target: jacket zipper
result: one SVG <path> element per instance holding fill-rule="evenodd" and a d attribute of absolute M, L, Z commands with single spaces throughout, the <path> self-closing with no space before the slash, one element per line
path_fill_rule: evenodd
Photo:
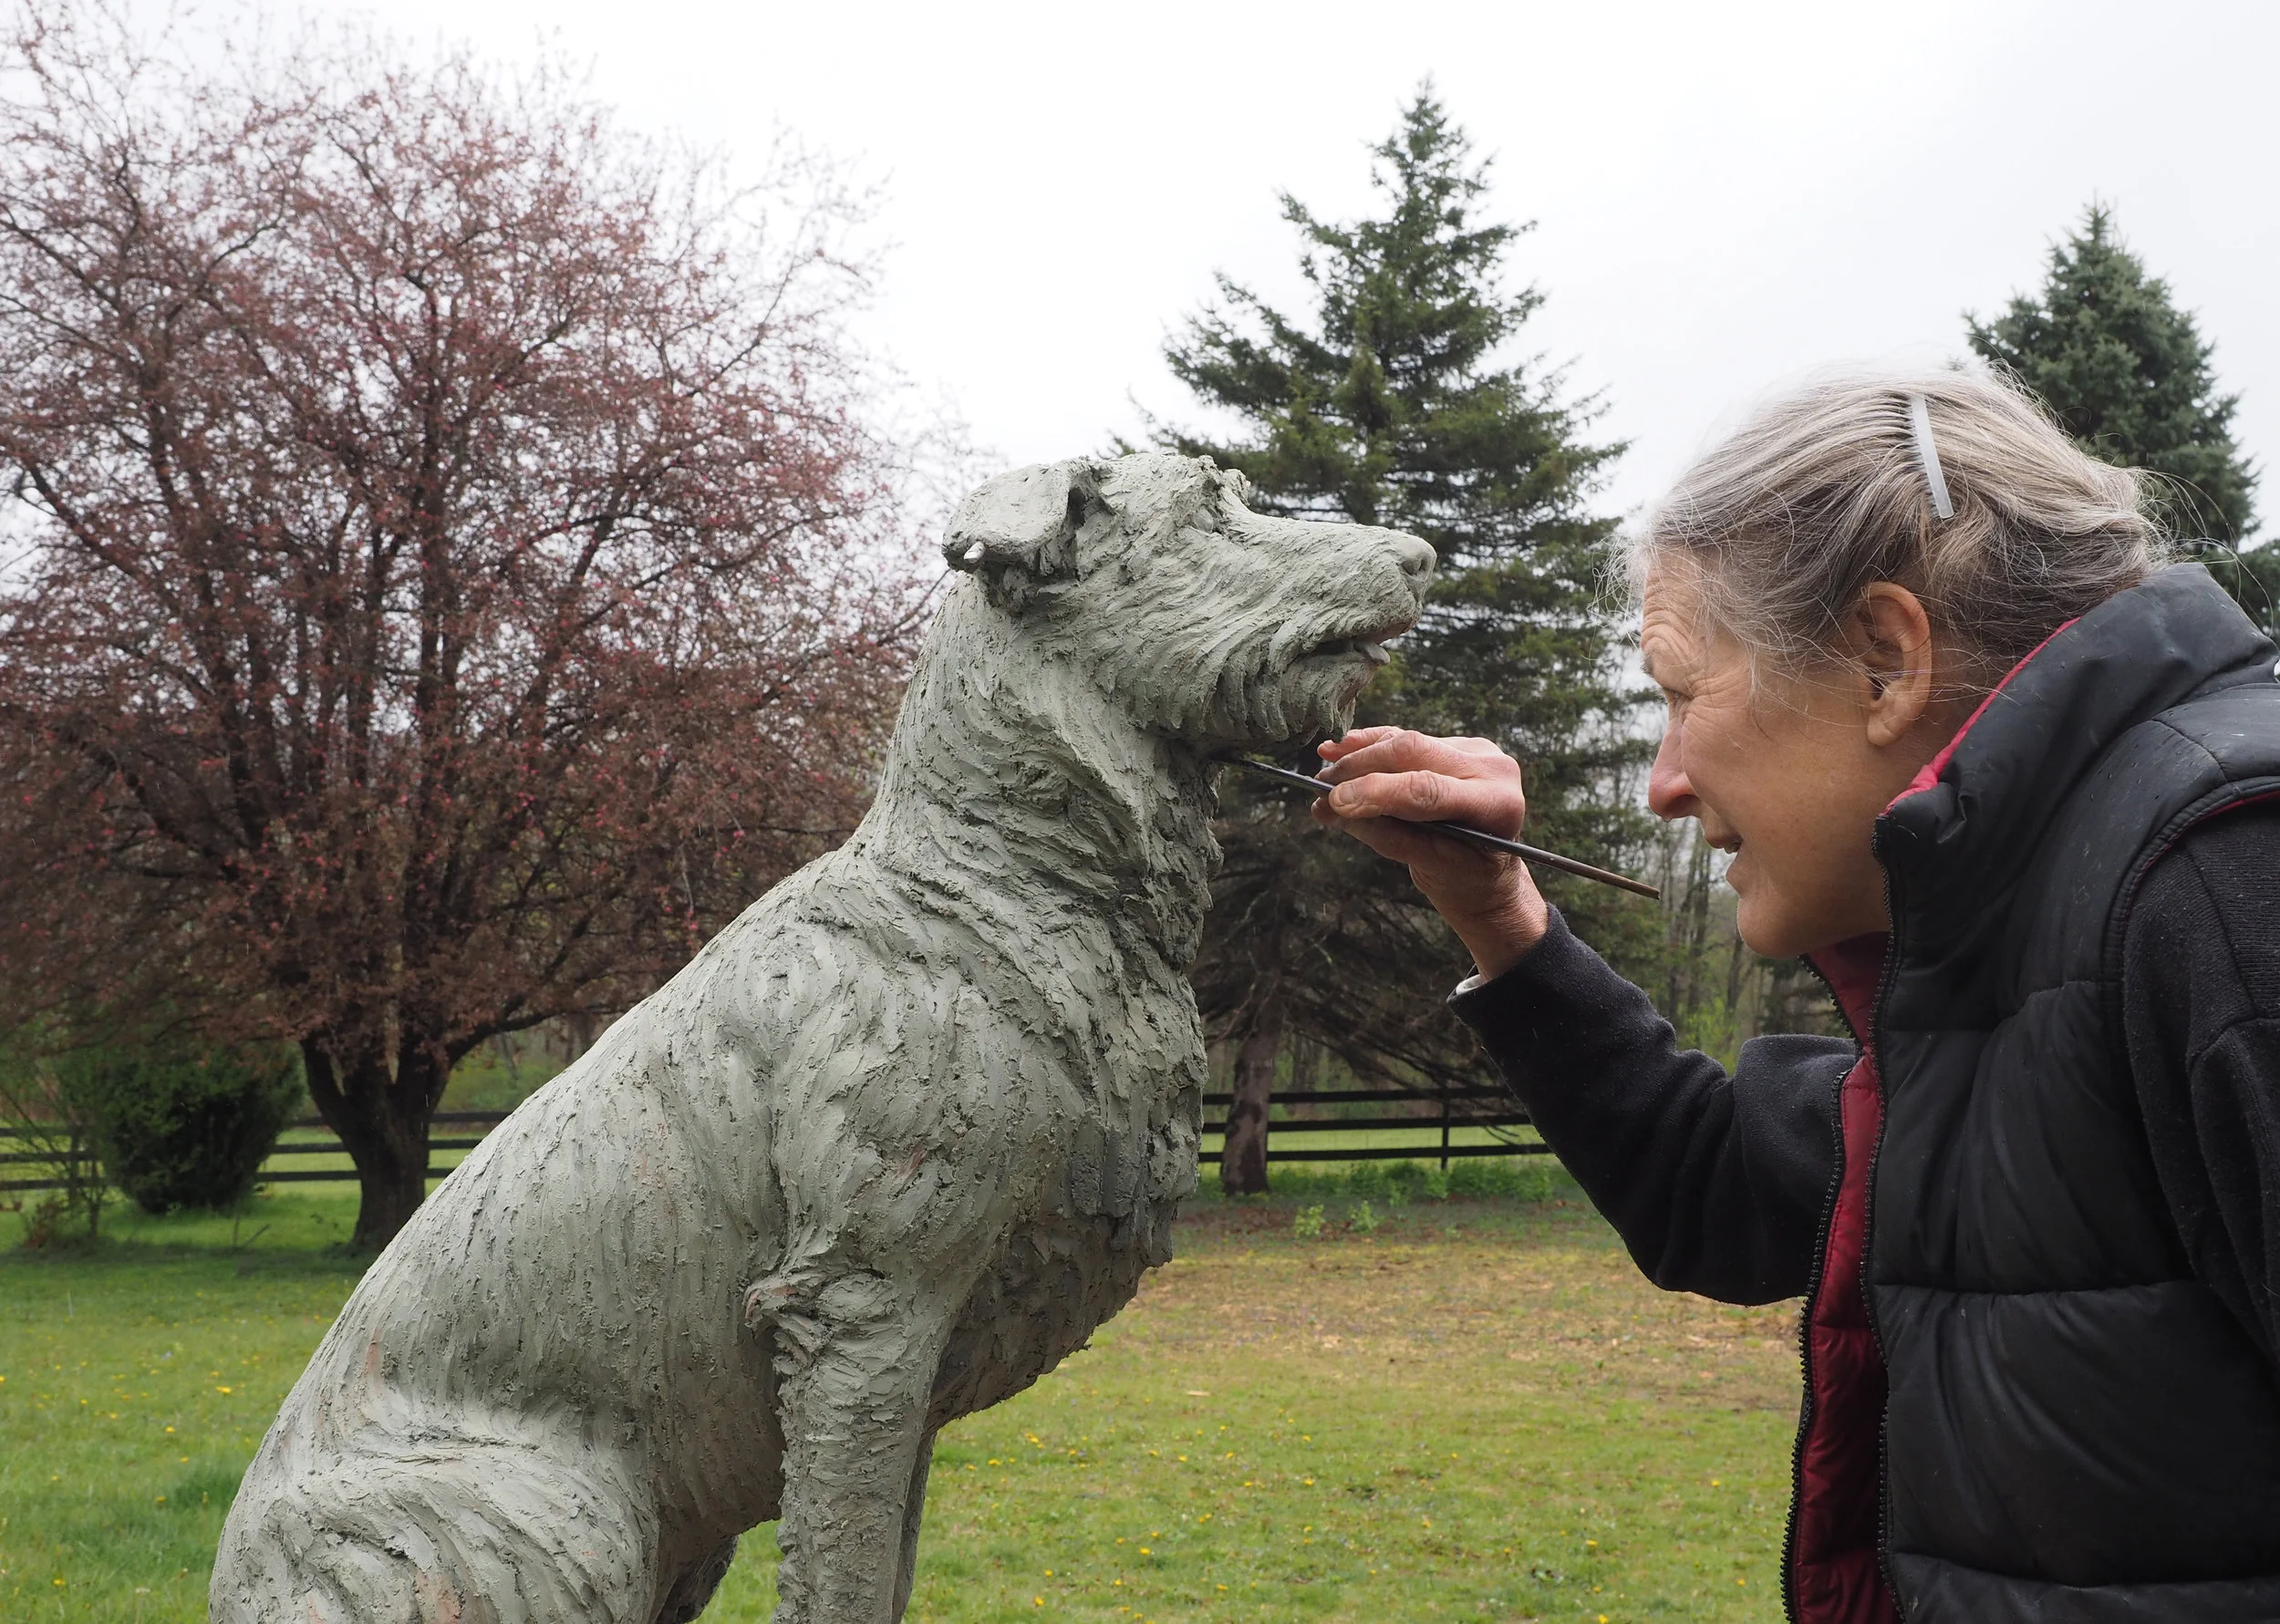
<path fill-rule="evenodd" d="M 1844 1079 L 1850 1074 L 1849 1067 L 1837 1082 L 1836 1150 L 1830 1184 L 1824 1204 L 1824 1221 L 1818 1233 L 1798 1331 L 1802 1391 L 1800 1416 L 1793 1446 L 1792 1489 L 1783 1540 L 1780 1581 L 1786 1618 L 1795 1624 L 1799 1616 L 1795 1580 L 1798 1515 L 1804 1491 L 1803 1456 L 1815 1418 L 1812 1311 L 1823 1281 L 1827 1256 L 1846 1165 L 1841 1114 Z M 1828 989 L 1849 1032 L 1852 1025 L 1832 984 L 1808 957 L 1801 961 Z"/>
<path fill-rule="evenodd" d="M 1879 1101 L 1879 1121 L 1865 1182 L 1860 1283 L 1864 1318 L 1888 1384 L 1887 1403 L 1880 1409 L 1876 1463 L 1878 1495 L 1876 1559 L 1896 1615 L 1900 1608 L 1900 1592 L 1894 1579 L 1888 1546 L 1891 1518 L 1888 1436 L 1890 1369 L 1871 1280 L 1875 1220 L 1875 1194 L 1882 1145 L 1888 1126 L 1889 1101 L 1883 1043 L 1885 1009 L 1892 990 L 1902 946 L 1899 888 L 1884 854 L 1886 819 L 1880 815 L 1872 838 L 1872 851 L 1883 871 L 1888 933 L 1885 957 L 1871 1009 L 1867 1052 L 1871 1059 Z"/>
<path fill-rule="evenodd" d="M 1866 1180 L 1860 1281 L 1864 1316 L 1881 1367 L 1890 1371 L 1869 1280 L 1874 1216 L 1873 1195 L 1885 1126 L 1882 1107 L 1886 1099 L 1883 1071 L 1876 1042 L 1898 958 L 1898 919 L 1894 883 L 1881 853 L 1883 820 L 1880 817 L 1873 843 L 1884 877 L 1888 937 L 1885 956 L 1870 1009 L 1870 1032 L 1864 1036 L 1857 1028 L 1832 982 L 1808 957 L 1801 960 L 1829 991 L 1831 1001 L 1863 1057 L 1873 1062 L 1880 1101 L 1880 1119 Z M 1781 1583 L 1786 1616 L 1794 1622 L 1800 1616 L 1794 1585 L 1798 1515 L 1804 1491 L 1803 1455 L 1815 1417 L 1812 1347 L 1812 1312 L 1823 1282 L 1828 1250 L 1847 1164 L 1842 1116 L 1844 1085 L 1851 1068 L 1838 1081 L 1836 1156 L 1825 1207 L 1826 1220 L 1819 1232 L 1799 1326 L 1802 1395 L 1799 1423 L 1792 1451 L 1792 1490 L 1782 1549 Z M 1877 1563 L 1896 1608 L 1899 1594 L 1891 1575 L 1887 1546 L 1889 1521 L 1889 1475 L 1884 1470 L 1886 1418 L 1881 1415 L 1878 1438 L 1878 1508 Z"/>

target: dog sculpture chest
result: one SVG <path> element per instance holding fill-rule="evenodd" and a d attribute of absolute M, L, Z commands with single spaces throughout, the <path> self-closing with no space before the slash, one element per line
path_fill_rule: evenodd
<path fill-rule="evenodd" d="M 1415 622 L 1432 551 L 1384 530 L 1261 518 L 1207 460 L 1140 456 L 1028 469 L 986 484 L 954 516 L 945 551 L 959 571 L 907 694 L 876 803 L 851 842 L 776 886 L 485 1141 L 371 1267 L 285 1404 L 231 1509 L 212 1586 L 215 1620 L 680 1621 L 700 1612 L 747 1527 L 779 1516 L 781 1624 L 888 1624 L 907 1603 L 932 1434 L 947 1422 L 1016 1393 L 1079 1346 L 1169 1254 L 1169 1223 L 1195 1181 L 1204 1054 L 1183 970 L 1195 947 L 1217 851 L 1208 833 L 1208 752 L 1321 733 L 1342 724 L 1386 637 Z"/>

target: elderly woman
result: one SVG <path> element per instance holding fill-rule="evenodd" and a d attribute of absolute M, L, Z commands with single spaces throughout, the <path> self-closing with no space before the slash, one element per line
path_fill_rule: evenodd
<path fill-rule="evenodd" d="M 1455 998 L 1552 1145 L 1654 1282 L 1736 1303 L 1803 1296 L 1804 1392 L 1783 1577 L 1790 1617 L 1814 1624 L 1874 1620 L 2265 1620 L 2280 1619 L 2280 682 L 2274 647 L 2200 567 L 2165 563 L 2134 476 L 2080 455 L 2034 406 L 1997 381 L 1948 372 L 1822 382 L 1766 409 L 1684 474 L 1635 543 L 1645 667 L 1669 704 L 1649 800 L 1730 854 L 1741 937 L 1762 954 L 1807 957 L 1835 993 L 1855 1040 L 1767 1036 L 1744 1046 L 1734 1072 L 1675 1045 L 1646 998 L 1567 931 L 1521 864 L 1404 826 L 1444 817 L 1516 835 L 1525 816 L 1520 770 L 1489 743 L 1369 729 L 1321 748 L 1335 789 L 1316 813 L 1405 864 L 1477 962 Z"/>

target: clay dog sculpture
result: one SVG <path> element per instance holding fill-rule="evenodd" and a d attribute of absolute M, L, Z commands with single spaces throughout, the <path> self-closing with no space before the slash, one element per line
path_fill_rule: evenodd
<path fill-rule="evenodd" d="M 847 844 L 779 884 L 482 1143 L 372 1266 L 288 1398 L 245 1476 L 224 1530 L 210 1595 L 214 1620 L 666 1622 L 697 1616 L 749 1526 L 781 1516 L 780 1624 L 886 1624 L 907 1604 L 933 1434 L 945 1423 L 1018 1392 L 1081 1345 L 1169 1255 L 1169 1222 L 1195 1182 L 1204 1053 L 1184 969 L 1195 948 L 1213 865 L 1208 752 L 1313 735 L 1342 725 L 1389 636 L 1414 624 L 1434 554 L 1423 542 L 1381 529 L 1269 519 L 1246 509 L 1243 481 L 1204 460 L 1144 455 L 1030 468 L 983 485 L 954 514 L 945 552 L 964 578 L 948 594 L 904 701 L 875 805 Z"/>

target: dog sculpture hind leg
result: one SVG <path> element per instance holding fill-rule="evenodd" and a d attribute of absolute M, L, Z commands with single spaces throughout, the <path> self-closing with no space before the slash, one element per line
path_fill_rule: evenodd
<path fill-rule="evenodd" d="M 1419 605 L 1432 552 L 1415 539 L 1362 526 L 1299 523 L 1250 513 L 1240 480 L 1200 460 L 1141 456 L 1026 470 L 987 484 L 955 516 L 946 551 L 961 572 L 919 657 L 873 809 L 853 839 L 769 893 L 470 1154 L 367 1275 L 286 1402 L 233 1505 L 212 1584 L 215 1619 L 679 1621 L 701 1608 L 741 1530 L 780 1517 L 780 1624 L 885 1624 L 907 1605 L 934 1433 L 1036 1381 L 1128 1300 L 1145 1270 L 1168 1257 L 1171 1216 L 1195 1182 L 1204 1054 L 1186 980 L 1218 853 L 1208 832 L 1210 752 L 1331 731 Z"/>

